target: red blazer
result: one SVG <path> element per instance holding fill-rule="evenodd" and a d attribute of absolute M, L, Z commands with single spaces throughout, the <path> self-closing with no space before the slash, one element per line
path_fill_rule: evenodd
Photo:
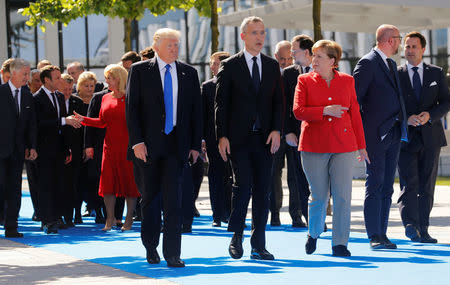
<path fill-rule="evenodd" d="M 360 109 L 356 96 L 354 80 L 352 76 L 334 70 L 335 75 L 331 82 L 329 88 L 326 82 L 318 73 L 314 72 L 303 74 L 298 77 L 293 106 L 293 111 L 296 118 L 302 121 L 299 149 L 301 151 L 320 153 L 344 153 L 366 148 L 363 127 L 360 113 Z M 324 116 L 323 111 L 324 107 L 329 105 L 339 105 L 350 108 L 339 118 L 328 116 Z"/>

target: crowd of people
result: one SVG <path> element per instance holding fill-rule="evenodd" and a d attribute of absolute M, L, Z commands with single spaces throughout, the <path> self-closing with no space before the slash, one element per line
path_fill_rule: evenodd
<path fill-rule="evenodd" d="M 106 232 L 117 226 L 122 231 L 130 231 L 134 220 L 141 220 L 141 237 L 149 264 L 161 262 L 157 249 L 162 231 L 162 253 L 169 267 L 185 267 L 181 258 L 181 233 L 192 231 L 193 216 L 198 214 L 195 205 L 203 175 L 205 160 L 209 163 L 208 178 L 212 212 L 212 226 L 219 227 L 224 223 L 233 234 L 229 247 L 230 257 L 240 259 L 243 255 L 243 234 L 250 197 L 252 202 L 251 259 L 272 260 L 276 257 L 266 249 L 265 231 L 270 209 L 272 226 L 280 226 L 279 214 L 282 203 L 281 171 L 287 161 L 290 215 L 293 227 L 308 227 L 305 253 L 312 254 L 316 249 L 317 240 L 327 228 L 325 222 L 330 196 L 333 201 L 332 250 L 333 256 L 351 256 L 348 248 L 353 166 L 356 160 L 366 162 L 366 191 L 363 216 L 371 249 L 397 249 L 396 245 L 386 235 L 392 198 L 395 170 L 399 170 L 401 191 L 399 206 L 406 236 L 414 242 L 437 243 L 428 233 L 429 218 L 432 207 L 440 149 L 446 142 L 441 119 L 450 109 L 450 94 L 442 68 L 422 62 L 427 40 L 418 32 L 407 33 L 403 42 L 406 64 L 398 67 L 391 57 L 398 53 L 402 38 L 397 27 L 383 23 L 376 31 L 376 46 L 357 63 L 352 76 L 338 70 L 343 48 L 332 40 L 313 41 L 309 36 L 299 35 L 277 44 L 273 58 L 262 53 L 266 34 L 263 20 L 258 17 L 244 18 L 240 28 L 244 49 L 235 55 L 222 51 L 210 55 L 210 67 L 213 78 L 200 85 L 197 70 L 178 60 L 181 32 L 167 28 L 155 31 L 152 46 L 142 51 L 126 53 L 118 64 L 108 65 L 104 71 L 106 86 L 78 62 L 70 63 L 62 75 L 60 68 L 43 59 L 34 70 L 24 59 L 12 58 L 4 62 L 1 69 L 0 104 L 0 222 L 4 225 L 6 237 L 23 237 L 17 228 L 21 199 L 21 175 L 25 163 L 34 210 L 33 221 L 40 221 L 44 232 L 49 235 L 82 222 L 81 204 L 84 200 Z M 125 203 L 127 207 L 124 224 L 122 220 Z"/>

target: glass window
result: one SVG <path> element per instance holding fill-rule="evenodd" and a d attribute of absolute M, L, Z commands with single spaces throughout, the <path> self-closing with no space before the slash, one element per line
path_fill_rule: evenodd
<path fill-rule="evenodd" d="M 108 21 L 106 16 L 100 15 L 89 15 L 88 18 L 88 27 L 89 49 L 89 62 L 90 66 L 107 66 L 109 58 L 108 41 Z"/>
<path fill-rule="evenodd" d="M 10 30 L 11 52 L 11 57 L 15 57 L 24 59 L 29 61 L 32 66 L 36 66 L 36 55 L 35 32 L 35 28 L 29 26 L 25 24 L 27 18 L 17 13 L 18 8 L 12 8 L 9 10 L 10 22 Z"/>
<path fill-rule="evenodd" d="M 63 38 L 63 46 L 64 66 L 67 66 L 70 62 L 77 61 L 81 62 L 82 64 L 86 66 L 86 43 L 85 22 L 85 18 L 78 18 L 62 28 Z"/>

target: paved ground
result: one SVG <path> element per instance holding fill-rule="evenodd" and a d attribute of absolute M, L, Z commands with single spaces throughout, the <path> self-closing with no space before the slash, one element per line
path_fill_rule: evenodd
<path fill-rule="evenodd" d="M 175 284 L 170 282 L 157 280 L 140 276 L 109 267 L 77 259 L 73 257 L 53 252 L 43 249 L 30 247 L 23 244 L 0 238 L 0 284 L 106 284 Z M 432 236 L 438 239 L 440 243 L 450 244 L 450 187 L 436 186 L 435 205 L 432 212 L 431 225 L 429 231 Z M 363 217 L 364 183 L 360 181 L 354 181 L 353 186 L 352 215 L 352 231 L 365 232 Z M 399 186 L 395 184 L 394 202 L 392 207 L 388 234 L 390 238 L 404 239 L 404 233 L 396 203 L 395 203 L 398 196 Z M 202 215 L 211 215 L 208 193 L 207 181 L 205 177 L 197 202 L 197 206 Z M 288 193 L 285 176 L 284 179 L 284 196 L 281 220 L 284 225 L 292 222 L 287 211 Z M 327 217 L 327 224 L 331 228 L 331 217 Z M 23 188 L 27 189 L 26 180 Z"/>

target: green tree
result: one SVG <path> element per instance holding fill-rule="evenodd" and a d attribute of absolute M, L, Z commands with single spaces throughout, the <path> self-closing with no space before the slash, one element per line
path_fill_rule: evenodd
<path fill-rule="evenodd" d="M 144 15 L 145 9 L 147 9 L 156 16 L 165 14 L 170 10 L 181 9 L 188 10 L 194 7 L 201 16 L 211 17 L 212 10 L 217 16 L 217 1 L 209 0 L 38 0 L 34 2 L 30 2 L 29 6 L 19 11 L 23 15 L 28 17 L 27 25 L 32 26 L 40 26 L 43 31 L 45 31 L 44 22 L 49 22 L 53 24 L 58 21 L 66 25 L 71 21 L 81 17 L 93 14 L 102 15 L 110 17 L 119 17 L 124 19 L 125 33 L 124 44 L 125 42 L 125 51 L 131 50 L 131 22 L 135 19 L 140 20 Z M 212 39 L 213 43 L 218 39 L 217 19 L 215 21 L 216 28 L 211 27 L 213 31 L 212 36 L 217 37 Z M 213 32 L 217 29 L 217 33 Z"/>

